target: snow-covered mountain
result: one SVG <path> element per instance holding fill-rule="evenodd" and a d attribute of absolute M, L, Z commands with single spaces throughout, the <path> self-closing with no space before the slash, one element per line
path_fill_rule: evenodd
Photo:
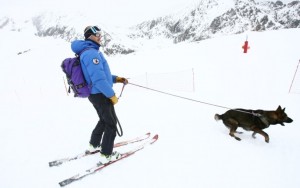
<path fill-rule="evenodd" d="M 138 29 L 136 34 L 130 36 L 134 37 L 142 37 L 153 38 L 157 36 L 164 36 L 171 39 L 176 43 L 184 41 L 198 41 L 220 35 L 236 34 L 248 31 L 260 31 L 293 28 L 300 28 L 300 1 L 294 1 L 285 5 L 281 1 L 273 2 L 264 2 L 258 3 L 253 0 L 201 0 L 197 7 L 192 8 L 176 15 L 172 15 L 158 18 L 154 20 L 147 21 L 142 23 L 137 26 Z"/>
<path fill-rule="evenodd" d="M 110 26 L 103 23 L 97 18 L 92 19 L 85 13 L 73 12 L 75 13 L 57 12 L 44 12 L 30 17 L 18 19 L 10 17 L 0 17 L 0 29 L 7 29 L 15 31 L 21 31 L 25 29 L 31 29 L 34 34 L 41 37 L 51 36 L 57 38 L 62 38 L 68 41 L 81 38 L 83 26 L 90 25 L 90 23 L 96 23 L 101 26 L 104 33 L 104 52 L 107 54 L 127 54 L 135 51 L 141 47 L 141 40 L 146 40 L 159 37 L 168 40 L 173 43 L 185 41 L 199 41 L 221 35 L 225 35 L 236 34 L 251 31 L 257 31 L 274 30 L 300 27 L 300 1 L 295 1 L 285 4 L 280 1 L 274 2 L 263 2 L 259 3 L 253 0 L 200 0 L 197 6 L 193 6 L 182 10 L 177 13 L 144 22 L 128 29 Z M 89 20 L 88 24 L 85 20 Z"/>
<path fill-rule="evenodd" d="M 122 33 L 129 33 L 120 28 L 114 28 L 113 26 L 109 26 L 101 22 L 97 19 L 93 19 L 88 15 L 78 12 L 71 12 L 65 13 L 57 11 L 44 11 L 32 16 L 33 17 L 19 18 L 7 17 L 7 16 L 0 18 L 0 30 L 9 30 L 18 32 L 22 32 L 26 30 L 31 29 L 33 34 L 37 36 L 44 37 L 48 37 L 61 38 L 69 42 L 76 39 L 83 39 L 83 31 L 84 27 L 93 23 L 97 25 L 101 25 L 102 31 L 104 33 L 103 38 L 103 49 L 106 54 L 127 54 L 135 51 L 129 47 L 128 48 L 129 44 L 125 46 L 124 38 L 129 38 Z M 114 33 L 119 30 L 118 34 Z"/>

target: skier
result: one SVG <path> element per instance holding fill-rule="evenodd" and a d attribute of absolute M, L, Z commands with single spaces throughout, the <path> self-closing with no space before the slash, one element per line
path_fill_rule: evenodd
<path fill-rule="evenodd" d="M 99 117 L 99 120 L 91 135 L 89 152 L 92 152 L 100 149 L 101 157 L 100 161 L 105 164 L 111 160 L 118 159 L 121 155 L 117 152 L 113 151 L 114 141 L 116 136 L 117 126 L 117 118 L 115 114 L 114 107 L 118 100 L 112 87 L 114 83 L 120 83 L 127 84 L 128 80 L 125 78 L 112 75 L 108 64 L 102 53 L 99 50 L 101 43 L 101 33 L 99 27 L 95 26 L 87 26 L 84 30 L 84 34 L 85 40 L 76 40 L 71 43 L 71 48 L 74 53 L 78 54 L 84 50 L 85 50 L 80 56 L 80 60 L 84 76 L 88 84 L 91 85 L 91 94 L 88 98 L 96 110 Z"/>

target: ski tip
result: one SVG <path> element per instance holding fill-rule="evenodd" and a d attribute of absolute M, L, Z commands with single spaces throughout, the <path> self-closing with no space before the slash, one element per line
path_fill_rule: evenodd
<path fill-rule="evenodd" d="M 157 133 L 153 138 L 153 139 L 157 140 L 159 136 L 158 135 Z"/>
<path fill-rule="evenodd" d="M 61 182 L 59 183 L 60 187 L 65 187 L 63 186 L 68 185 L 63 182 Z"/>
<path fill-rule="evenodd" d="M 49 167 L 52 167 L 61 165 L 63 163 L 60 161 L 51 161 L 53 162 L 49 162 Z"/>
<path fill-rule="evenodd" d="M 76 179 L 71 178 L 67 179 L 61 182 L 59 182 L 60 187 L 63 187 L 71 183 L 76 180 L 79 180 L 77 179 Z"/>

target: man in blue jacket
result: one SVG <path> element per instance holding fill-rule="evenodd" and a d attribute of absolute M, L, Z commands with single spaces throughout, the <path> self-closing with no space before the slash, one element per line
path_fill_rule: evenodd
<path fill-rule="evenodd" d="M 85 40 L 76 40 L 72 42 L 71 47 L 73 51 L 79 55 L 81 51 L 80 60 L 81 64 L 84 75 L 87 82 L 91 87 L 91 95 L 88 97 L 90 102 L 91 102 L 96 110 L 99 117 L 99 120 L 91 135 L 90 143 L 91 147 L 90 152 L 97 150 L 100 150 L 102 161 L 107 162 L 111 160 L 119 158 L 120 154 L 116 152 L 113 152 L 113 147 L 117 129 L 117 118 L 114 111 L 114 105 L 118 102 L 118 98 L 115 95 L 113 88 L 113 84 L 118 82 L 120 83 L 127 84 L 128 80 L 125 78 L 112 75 L 108 64 L 102 53 L 99 50 L 101 42 L 101 37 L 100 29 L 96 26 L 89 26 L 85 28 L 84 33 Z"/>

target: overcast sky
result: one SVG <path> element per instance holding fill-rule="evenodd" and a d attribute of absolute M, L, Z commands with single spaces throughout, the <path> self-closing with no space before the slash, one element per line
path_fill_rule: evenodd
<path fill-rule="evenodd" d="M 79 10 L 86 12 L 96 17 L 107 19 L 111 21 L 113 25 L 131 25 L 145 20 L 154 18 L 158 16 L 163 16 L 170 13 L 176 12 L 190 5 L 196 4 L 201 0 L 79 0 L 12 0 L 0 0 L 0 16 L 13 14 L 17 14 L 22 16 L 33 15 L 31 14 L 40 10 L 63 10 L 67 12 L 71 10 L 75 12 Z M 293 0 L 281 0 L 282 2 L 287 3 Z M 266 0 L 256 0 L 257 2 L 262 1 L 268 1 Z"/>

